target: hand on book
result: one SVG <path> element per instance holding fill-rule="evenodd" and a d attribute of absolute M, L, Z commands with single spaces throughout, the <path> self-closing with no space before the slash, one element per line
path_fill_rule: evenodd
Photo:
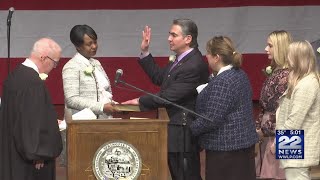
<path fill-rule="evenodd" d="M 113 102 L 111 103 L 104 104 L 103 111 L 107 113 L 109 113 L 118 112 L 119 110 L 113 106 L 115 105 Z"/>
<path fill-rule="evenodd" d="M 139 98 L 134 98 L 136 99 L 132 99 L 121 103 L 121 104 L 130 105 L 139 105 Z"/>

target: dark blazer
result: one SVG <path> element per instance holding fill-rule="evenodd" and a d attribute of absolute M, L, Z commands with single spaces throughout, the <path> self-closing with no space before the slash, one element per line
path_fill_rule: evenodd
<path fill-rule="evenodd" d="M 251 147 L 254 144 L 258 141 L 257 133 L 256 132 L 253 117 L 252 96 L 252 92 L 249 80 L 243 70 L 239 69 L 237 70 L 233 68 L 223 72 L 212 79 L 199 95 L 196 104 L 196 111 L 212 120 L 210 121 L 199 118 L 192 122 L 191 128 L 193 135 L 199 136 L 199 143 L 203 149 L 215 151 L 232 151 Z"/>
<path fill-rule="evenodd" d="M 319 71 L 320 69 L 320 52 L 317 51 L 318 48 L 320 48 L 320 39 L 317 40 L 312 42 L 311 44 L 314 50 L 316 57 L 316 62 L 318 66 Z"/>
<path fill-rule="evenodd" d="M 148 76 L 149 76 L 153 83 L 160 86 L 160 91 L 156 95 L 170 101 L 180 105 L 191 110 L 194 110 L 196 99 L 198 94 L 196 90 L 196 87 L 207 82 L 209 76 L 208 65 L 203 59 L 201 52 L 196 47 L 188 54 L 169 72 L 170 69 L 173 63 L 168 64 L 165 68 L 160 68 L 155 62 L 151 54 L 139 61 L 139 63 Z M 169 135 L 169 150 L 175 151 L 176 148 L 170 149 L 174 146 L 178 147 L 184 141 L 177 139 L 180 133 L 175 130 L 173 126 L 189 125 L 194 118 L 191 114 L 186 113 L 182 110 L 149 95 L 141 96 L 139 100 L 141 110 L 148 110 L 160 107 L 166 107 L 170 119 L 168 137 Z"/>

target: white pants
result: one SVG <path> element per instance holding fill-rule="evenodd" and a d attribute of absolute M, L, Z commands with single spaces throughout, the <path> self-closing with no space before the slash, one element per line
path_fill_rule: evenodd
<path fill-rule="evenodd" d="M 311 180 L 310 172 L 310 168 L 306 167 L 302 168 L 285 168 L 285 174 L 286 180 Z"/>

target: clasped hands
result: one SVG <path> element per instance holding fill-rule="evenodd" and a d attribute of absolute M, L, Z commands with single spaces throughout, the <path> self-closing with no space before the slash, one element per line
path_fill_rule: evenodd
<path fill-rule="evenodd" d="M 39 170 L 43 167 L 44 167 L 44 161 L 42 160 L 33 160 L 33 164 L 35 165 L 35 168 Z"/>
<path fill-rule="evenodd" d="M 256 129 L 257 135 L 258 133 L 259 141 L 262 142 L 263 140 L 264 135 L 261 129 Z M 275 146 L 275 142 L 271 144 L 270 147 L 270 152 L 273 154 L 275 154 L 276 149 Z"/>

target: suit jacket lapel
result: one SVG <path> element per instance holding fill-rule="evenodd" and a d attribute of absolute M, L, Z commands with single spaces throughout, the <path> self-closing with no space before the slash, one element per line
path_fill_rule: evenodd
<path fill-rule="evenodd" d="M 164 79 L 161 87 L 166 87 L 168 82 L 170 82 L 170 76 L 174 75 L 177 71 L 178 73 L 179 68 L 185 63 L 191 59 L 195 54 L 200 53 L 198 49 L 196 48 L 193 49 L 193 50 L 182 59 L 179 62 L 172 70 L 171 67 L 173 64 L 173 63 L 169 66 L 167 68 L 167 72 Z M 170 70 L 171 68 L 171 72 Z"/>
<path fill-rule="evenodd" d="M 198 53 L 199 50 L 196 48 L 193 49 L 193 50 L 180 60 L 178 64 L 174 67 L 172 69 L 170 72 L 171 66 L 173 66 L 173 62 L 172 64 L 168 70 L 168 74 L 170 74 L 180 67 L 181 66 L 186 62 L 193 56 L 197 53 Z"/>

